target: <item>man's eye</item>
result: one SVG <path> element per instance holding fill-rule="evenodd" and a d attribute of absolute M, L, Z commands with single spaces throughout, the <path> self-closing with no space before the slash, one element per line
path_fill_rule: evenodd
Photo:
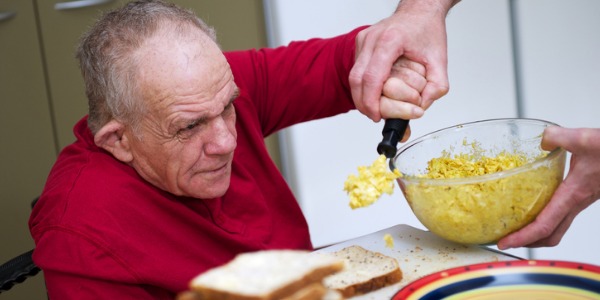
<path fill-rule="evenodd" d="M 177 131 L 176 135 L 180 138 L 185 138 L 189 136 L 193 130 L 194 129 L 198 126 L 200 122 L 194 122 L 192 123 L 191 123 L 185 127 L 182 128 Z"/>
<path fill-rule="evenodd" d="M 185 126 L 184 130 L 190 130 L 195 128 L 195 127 L 199 124 L 195 122 L 191 124 L 189 124 L 186 128 Z"/>
<path fill-rule="evenodd" d="M 184 128 L 181 130 L 191 130 L 195 128 L 202 123 L 202 120 L 197 120 L 189 124 Z"/>

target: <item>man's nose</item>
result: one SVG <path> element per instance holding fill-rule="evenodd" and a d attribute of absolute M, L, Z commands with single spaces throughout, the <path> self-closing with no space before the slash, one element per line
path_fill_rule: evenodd
<path fill-rule="evenodd" d="M 218 118 L 212 121 L 210 140 L 205 143 L 205 152 L 208 154 L 214 154 L 218 155 L 223 154 L 227 154 L 233 152 L 236 146 L 235 124 L 230 124 L 222 118 Z"/>

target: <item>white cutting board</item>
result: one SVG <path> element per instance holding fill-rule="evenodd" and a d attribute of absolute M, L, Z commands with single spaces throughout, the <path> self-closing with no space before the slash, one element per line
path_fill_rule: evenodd
<path fill-rule="evenodd" d="M 396 292 L 409 283 L 426 275 L 451 268 L 470 264 L 518 259 L 518 258 L 483 247 L 477 246 L 466 246 L 450 242 L 436 236 L 430 232 L 421 230 L 407 225 L 402 224 L 367 235 L 317 250 L 316 252 L 333 252 L 352 245 L 358 245 L 370 250 L 379 252 L 396 258 L 403 273 L 403 279 L 398 283 L 364 295 L 353 297 L 352 300 L 383 299 L 390 299 Z M 394 243 L 393 249 L 387 247 L 383 237 L 387 233 L 393 237 Z"/>

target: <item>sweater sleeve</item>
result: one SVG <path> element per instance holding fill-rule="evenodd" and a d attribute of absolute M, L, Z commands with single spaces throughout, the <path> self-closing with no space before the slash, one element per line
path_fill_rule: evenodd
<path fill-rule="evenodd" d="M 299 123 L 327 117 L 346 112 L 355 108 L 353 103 L 349 86 L 348 76 L 354 62 L 356 34 L 365 27 L 354 30 L 350 33 L 327 39 L 317 38 L 304 41 L 293 42 L 286 46 L 276 48 L 244 51 L 230 52 L 226 54 L 234 75 L 236 83 L 243 92 L 247 93 L 254 103 L 264 136 L 286 127 Z"/>
<path fill-rule="evenodd" d="M 52 229 L 45 232 L 38 242 L 39 247 L 34 250 L 34 262 L 43 270 L 49 299 L 172 299 L 175 295 L 169 294 L 166 290 L 153 287 L 149 285 L 141 285 L 137 276 L 125 263 L 104 249 L 83 236 L 73 232 L 68 232 L 58 229 Z M 61 249 L 50 253 L 40 252 L 40 249 Z M 44 243 L 52 243 L 56 246 L 47 247 Z"/>

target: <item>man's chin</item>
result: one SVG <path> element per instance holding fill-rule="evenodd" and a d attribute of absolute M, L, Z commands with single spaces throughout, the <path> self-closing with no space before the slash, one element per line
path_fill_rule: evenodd
<path fill-rule="evenodd" d="M 226 193 L 230 185 L 229 177 L 227 180 L 223 180 L 219 182 L 210 184 L 204 183 L 196 187 L 192 188 L 189 194 L 192 197 L 202 199 L 211 199 L 221 197 Z"/>
<path fill-rule="evenodd" d="M 230 164 L 217 172 L 206 172 L 196 173 L 186 180 L 177 181 L 180 183 L 179 187 L 180 195 L 201 199 L 209 199 L 221 197 L 226 193 L 229 188 L 231 179 L 231 166 Z M 182 183 L 186 185 L 181 185 Z"/>

